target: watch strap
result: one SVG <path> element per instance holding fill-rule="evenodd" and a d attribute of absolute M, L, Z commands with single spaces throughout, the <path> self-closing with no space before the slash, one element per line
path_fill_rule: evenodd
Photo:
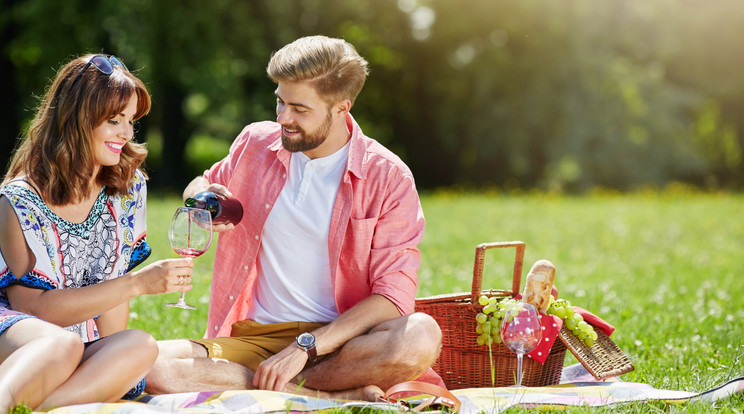
<path fill-rule="evenodd" d="M 304 348 L 308 355 L 308 361 L 306 362 L 310 363 L 314 362 L 317 357 L 317 350 L 315 345 L 312 346 L 307 348 Z"/>

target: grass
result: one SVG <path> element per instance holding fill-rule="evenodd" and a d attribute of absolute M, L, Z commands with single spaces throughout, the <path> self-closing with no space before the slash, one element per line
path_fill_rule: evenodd
<path fill-rule="evenodd" d="M 555 281 L 562 297 L 599 315 L 617 328 L 612 338 L 630 357 L 636 370 L 623 376 L 626 381 L 646 383 L 658 388 L 699 392 L 744 375 L 744 286 L 739 280 L 744 236 L 744 196 L 731 194 L 702 194 L 673 189 L 620 196 L 612 194 L 573 197 L 532 194 L 511 195 L 440 192 L 421 195 L 427 222 L 426 234 L 420 246 L 422 254 L 419 296 L 470 290 L 475 245 L 489 241 L 521 240 L 527 244 L 523 277 L 536 259 L 552 260 L 557 269 Z M 158 339 L 201 337 L 205 331 L 209 296 L 209 276 L 215 253 L 214 248 L 198 259 L 194 289 L 186 295 L 187 302 L 200 307 L 195 312 L 164 307 L 163 303 L 177 300 L 176 294 L 138 298 L 132 302 L 130 327 L 147 330 Z M 176 197 L 151 197 L 148 206 L 148 240 L 155 250 L 149 261 L 176 256 L 168 246 L 166 235 L 171 213 L 180 202 Z M 514 253 L 510 251 L 488 250 L 484 274 L 484 288 L 510 288 Z M 744 399 L 735 397 L 715 404 L 692 404 L 686 405 L 646 404 L 622 407 L 623 412 L 675 411 L 711 412 L 715 409 L 744 412 Z M 584 408 L 574 408 L 570 412 L 589 412 Z M 568 353 L 566 365 L 576 362 Z M 616 410 L 590 409 L 593 412 Z"/>

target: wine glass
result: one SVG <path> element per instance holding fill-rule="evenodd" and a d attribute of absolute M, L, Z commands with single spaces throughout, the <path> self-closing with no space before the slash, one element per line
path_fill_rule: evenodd
<path fill-rule="evenodd" d="M 533 305 L 521 302 L 517 302 L 508 307 L 501 326 L 500 335 L 505 346 L 517 355 L 516 387 L 521 386 L 522 374 L 523 355 L 532 351 L 539 343 L 542 336 L 542 332 L 539 318 L 539 314 Z"/>
<path fill-rule="evenodd" d="M 201 255 L 209 248 L 212 238 L 212 225 L 210 212 L 206 210 L 186 207 L 178 207 L 171 221 L 169 229 L 169 237 L 170 245 L 176 253 L 183 257 L 196 257 Z M 177 307 L 185 309 L 195 309 L 197 308 L 185 303 L 185 292 L 182 292 L 180 298 L 177 303 L 166 303 L 167 306 Z"/>

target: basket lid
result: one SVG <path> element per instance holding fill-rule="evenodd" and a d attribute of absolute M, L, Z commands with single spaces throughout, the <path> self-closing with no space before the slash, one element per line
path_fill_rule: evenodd
<path fill-rule="evenodd" d="M 633 371 L 634 367 L 628 356 L 600 329 L 595 329 L 598 337 L 594 344 L 590 348 L 585 344 L 564 325 L 563 326 L 558 336 L 570 351 L 595 379 L 600 380 L 621 375 Z"/>

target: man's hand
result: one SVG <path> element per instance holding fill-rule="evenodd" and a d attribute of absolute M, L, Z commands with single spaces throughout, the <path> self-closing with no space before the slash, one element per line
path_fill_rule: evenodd
<path fill-rule="evenodd" d="M 220 184 L 212 183 L 207 188 L 205 191 L 209 191 L 212 192 L 221 198 L 228 198 L 232 197 L 232 193 L 224 186 Z M 235 227 L 233 223 L 227 223 L 213 224 L 213 232 L 222 232 L 231 230 Z"/>
<path fill-rule="evenodd" d="M 186 200 L 186 198 L 191 197 L 203 191 L 210 191 L 222 198 L 228 198 L 232 197 L 232 193 L 224 186 L 220 184 L 212 183 L 202 176 L 198 176 L 192 180 L 183 192 L 183 199 Z M 235 227 L 233 223 L 215 224 L 213 222 L 213 232 L 222 232 L 231 230 Z"/>
<path fill-rule="evenodd" d="M 286 392 L 286 385 L 302 371 L 309 357 L 306 352 L 293 343 L 288 347 L 264 361 L 259 365 L 253 378 L 253 385 L 259 389 Z"/>

